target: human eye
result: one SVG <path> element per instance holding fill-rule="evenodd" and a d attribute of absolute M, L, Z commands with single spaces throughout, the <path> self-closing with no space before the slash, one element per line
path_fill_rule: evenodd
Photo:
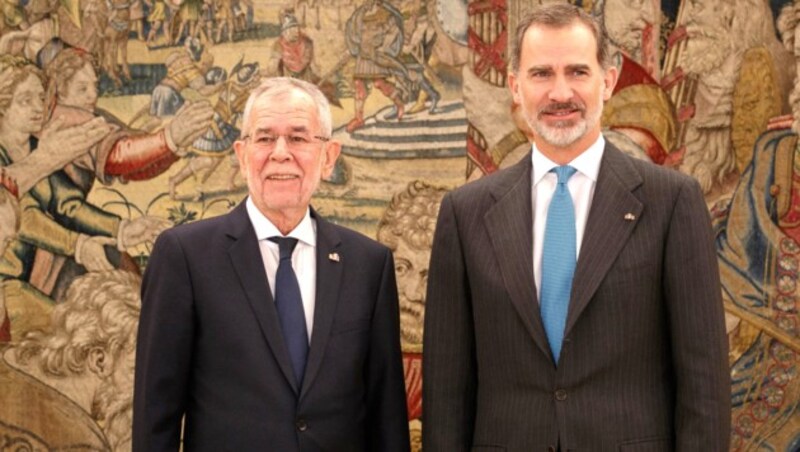
<path fill-rule="evenodd" d="M 293 134 L 289 136 L 289 140 L 292 144 L 299 145 L 304 145 L 310 143 L 310 139 L 308 136 L 301 134 Z"/>
<path fill-rule="evenodd" d="M 266 135 L 260 135 L 256 137 L 256 141 L 258 144 L 267 145 L 272 145 L 276 143 L 277 139 L 277 137 L 273 135 L 268 135 L 264 134 Z"/>
<path fill-rule="evenodd" d="M 398 260 L 395 265 L 395 271 L 397 275 L 404 275 L 409 272 L 410 268 L 410 263 L 404 260 Z"/>
<path fill-rule="evenodd" d="M 552 71 L 547 68 L 531 68 L 528 72 L 529 78 L 534 79 L 545 79 L 551 75 Z"/>

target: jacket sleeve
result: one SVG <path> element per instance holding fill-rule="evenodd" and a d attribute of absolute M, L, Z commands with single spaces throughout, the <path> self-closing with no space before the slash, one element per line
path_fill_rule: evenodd
<path fill-rule="evenodd" d="M 410 448 L 405 386 L 400 343 L 398 294 L 392 253 L 387 250 L 383 264 L 383 268 L 376 306 L 373 314 L 368 358 L 366 366 L 368 421 L 368 434 L 369 450 L 407 452 Z"/>
<path fill-rule="evenodd" d="M 687 179 L 681 189 L 674 206 L 665 245 L 664 270 L 664 294 L 668 314 L 676 388 L 675 424 L 676 436 L 676 450 L 728 450 L 730 438 L 731 406 L 730 378 L 728 364 L 728 346 L 725 328 L 718 267 L 709 215 L 699 184 L 694 179 Z"/>
<path fill-rule="evenodd" d="M 423 350 L 423 450 L 456 452 L 470 450 L 475 420 L 477 376 L 473 320 L 468 279 L 454 205 L 449 193 L 443 199 L 435 232 L 428 279 Z"/>
<path fill-rule="evenodd" d="M 193 289 L 185 254 L 177 235 L 171 230 L 161 234 L 154 247 L 144 275 L 142 287 L 142 307 L 138 332 L 134 388 L 133 443 L 133 452 L 179 451 L 181 423 L 186 407 L 187 388 L 191 364 L 194 329 Z"/>
<path fill-rule="evenodd" d="M 87 200 L 85 193 L 74 184 L 64 172 L 59 171 L 39 183 L 30 193 L 40 204 L 43 210 L 50 214 L 58 223 L 71 230 L 90 235 L 99 235 L 116 238 L 121 218 L 94 205 Z"/>

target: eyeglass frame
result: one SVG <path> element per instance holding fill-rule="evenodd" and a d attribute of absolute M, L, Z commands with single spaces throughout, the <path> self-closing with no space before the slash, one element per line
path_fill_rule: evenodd
<path fill-rule="evenodd" d="M 283 137 L 288 149 L 298 145 L 297 143 L 293 144 L 291 140 L 292 133 L 288 134 L 265 134 L 265 136 L 274 137 L 275 141 L 268 144 L 261 144 L 254 141 L 253 144 L 263 146 L 266 148 L 274 149 L 277 144 L 279 138 Z M 316 135 L 311 135 L 308 137 L 319 141 L 309 141 L 299 144 L 301 148 L 305 146 L 313 144 L 326 143 L 330 141 L 332 137 L 327 137 Z M 243 141 L 247 141 L 255 136 L 248 134 L 239 139 Z"/>

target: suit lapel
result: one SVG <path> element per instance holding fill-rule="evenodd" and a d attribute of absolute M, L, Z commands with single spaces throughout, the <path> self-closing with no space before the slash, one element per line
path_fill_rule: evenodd
<path fill-rule="evenodd" d="M 228 235 L 234 240 L 228 251 L 229 257 L 266 341 L 271 349 L 280 368 L 296 395 L 299 391 L 292 369 L 286 346 L 281 331 L 280 322 L 268 284 L 257 238 L 250 221 L 243 202 L 230 215 L 230 225 Z"/>
<path fill-rule="evenodd" d="M 531 159 L 529 153 L 522 161 L 498 177 L 492 189 L 492 195 L 496 202 L 488 211 L 483 219 L 506 287 L 510 295 L 511 301 L 538 347 L 547 355 L 551 355 L 538 306 L 533 273 L 533 267 L 531 175 Z"/>
<path fill-rule="evenodd" d="M 323 219 L 312 209 L 312 216 L 316 220 L 317 230 L 317 276 L 314 319 L 311 341 L 306 370 L 301 392 L 301 397 L 308 391 L 317 375 L 323 359 L 339 299 L 340 288 L 343 267 L 349 256 L 343 255 L 341 248 L 341 240 L 334 226 Z M 342 261 L 330 258 L 334 254 Z"/>
<path fill-rule="evenodd" d="M 634 196 L 631 191 L 643 183 L 641 177 L 627 157 L 608 143 L 604 152 L 592 203 L 573 280 L 572 293 L 565 330 L 566 337 L 604 278 L 638 222 L 644 207 L 639 199 Z"/>

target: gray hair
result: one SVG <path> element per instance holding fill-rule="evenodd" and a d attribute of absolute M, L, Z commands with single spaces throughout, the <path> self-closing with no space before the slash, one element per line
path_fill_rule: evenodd
<path fill-rule="evenodd" d="M 258 98 L 266 96 L 270 97 L 288 93 L 294 90 L 298 90 L 310 96 L 317 108 L 317 114 L 321 129 L 321 134 L 325 137 L 330 137 L 332 134 L 332 120 L 329 102 L 325 96 L 316 85 L 299 79 L 288 77 L 272 77 L 265 80 L 256 88 L 252 91 L 246 103 L 243 115 L 243 126 L 241 132 L 241 138 L 244 139 L 249 135 L 250 123 L 250 117 L 253 106 Z"/>
<path fill-rule="evenodd" d="M 432 247 L 433 239 L 438 213 L 442 199 L 448 190 L 443 187 L 431 185 L 421 180 L 416 180 L 409 183 L 406 189 L 394 195 L 378 226 L 377 236 L 379 241 L 387 246 L 393 251 L 397 251 L 400 239 L 404 240 L 415 250 L 426 250 Z"/>
<path fill-rule="evenodd" d="M 136 334 L 141 306 L 139 291 L 141 280 L 137 275 L 126 271 L 116 270 L 107 272 L 93 272 L 76 278 L 67 291 L 66 300 L 53 309 L 51 329 L 46 331 L 38 330 L 27 332 L 14 352 L 20 363 L 24 364 L 33 359 L 37 359 L 40 368 L 45 374 L 60 377 L 85 374 L 91 349 L 98 348 L 115 357 L 123 350 L 132 350 L 135 345 Z"/>
<path fill-rule="evenodd" d="M 516 29 L 514 44 L 511 57 L 511 67 L 514 73 L 519 71 L 523 39 L 528 29 L 534 26 L 542 26 L 556 28 L 564 28 L 577 22 L 586 26 L 593 34 L 597 43 L 597 61 L 604 70 L 610 66 L 610 54 L 607 35 L 602 22 L 579 7 L 566 3 L 552 3 L 537 8 L 525 14 L 521 19 Z"/>

